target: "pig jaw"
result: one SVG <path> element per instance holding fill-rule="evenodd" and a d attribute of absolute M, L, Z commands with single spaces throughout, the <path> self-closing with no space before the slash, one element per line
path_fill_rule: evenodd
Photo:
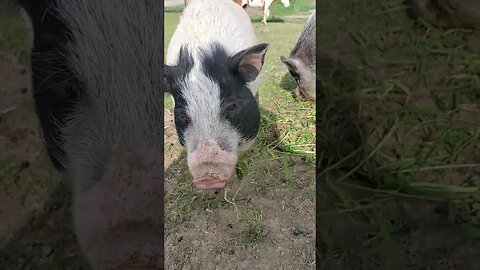
<path fill-rule="evenodd" d="M 295 91 L 295 95 L 301 100 L 305 101 L 309 100 L 310 101 L 315 101 L 316 97 L 316 93 L 315 66 L 309 67 L 305 67 L 302 63 L 299 67 L 300 80 L 296 82 L 297 86 Z"/>
<path fill-rule="evenodd" d="M 222 150 L 214 140 L 201 140 L 194 151 L 188 154 L 187 161 L 190 172 L 193 178 L 193 183 L 198 189 L 203 190 L 223 189 L 231 180 L 237 160 L 237 156 L 236 153 L 229 152 Z"/>
<path fill-rule="evenodd" d="M 316 99 L 316 92 L 315 85 L 298 85 L 298 83 L 295 92 L 295 96 L 296 94 L 297 98 L 303 101 L 315 101 Z"/>
<path fill-rule="evenodd" d="M 76 185 L 74 192 L 74 212 L 75 230 L 80 244 L 90 264 L 94 270 L 119 269 L 162 269 L 163 261 L 163 198 L 163 183 L 159 180 L 163 170 L 163 159 L 158 155 L 160 148 L 149 146 L 136 146 L 135 150 L 114 152 L 106 165 L 102 175 L 87 189 L 82 188 L 82 185 Z M 85 182 L 83 169 L 75 167 L 72 175 L 75 183 Z"/>

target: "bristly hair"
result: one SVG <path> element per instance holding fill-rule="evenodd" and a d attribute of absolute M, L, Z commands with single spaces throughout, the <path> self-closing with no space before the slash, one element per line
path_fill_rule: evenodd
<path fill-rule="evenodd" d="M 316 31 L 315 33 L 316 27 L 316 14 L 314 11 L 307 20 L 303 29 L 298 39 L 296 44 L 290 53 L 290 57 L 294 57 L 297 55 L 301 55 L 306 56 L 301 59 L 315 61 L 316 49 L 316 37 L 315 39 Z M 311 65 L 315 63 L 307 63 Z"/>

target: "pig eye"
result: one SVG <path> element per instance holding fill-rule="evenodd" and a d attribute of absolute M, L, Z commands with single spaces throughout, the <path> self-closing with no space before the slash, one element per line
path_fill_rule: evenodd
<path fill-rule="evenodd" d="M 233 103 L 230 103 L 226 108 L 226 110 L 230 112 L 234 111 L 237 107 L 237 104 Z"/>
<path fill-rule="evenodd" d="M 237 112 L 239 107 L 240 107 L 237 103 L 233 102 L 230 102 L 225 108 L 225 112 L 230 116 L 235 115 Z"/>
<path fill-rule="evenodd" d="M 189 125 L 191 120 L 189 116 L 185 113 L 181 112 L 183 113 L 178 113 L 176 116 L 176 118 L 177 122 L 181 124 L 187 126 L 185 125 Z"/>
<path fill-rule="evenodd" d="M 299 74 L 294 72 L 290 72 L 293 77 L 297 82 L 300 78 Z"/>

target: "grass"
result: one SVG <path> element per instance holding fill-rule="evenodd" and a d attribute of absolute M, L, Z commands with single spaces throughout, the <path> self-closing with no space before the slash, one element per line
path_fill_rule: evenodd
<path fill-rule="evenodd" d="M 4 189 L 8 189 L 15 185 L 16 181 L 16 177 L 18 170 L 16 167 L 11 164 L 13 163 L 6 160 L 0 160 L 0 184 Z"/>
<path fill-rule="evenodd" d="M 272 12 L 275 15 L 281 16 L 292 15 L 299 13 L 303 13 L 308 12 L 315 8 L 315 2 L 310 0 L 289 0 L 290 6 L 288 7 L 283 6 L 282 2 L 278 0 L 273 3 L 273 4 L 270 9 L 270 13 L 272 16 Z"/>
<path fill-rule="evenodd" d="M 265 237 L 265 233 L 264 233 L 262 224 L 264 220 L 263 216 L 264 214 L 262 210 L 252 208 L 248 208 L 245 212 L 245 221 L 248 225 L 248 226 L 243 235 L 242 240 L 243 245 L 247 245 L 255 243 L 259 243 L 263 241 Z"/>
<path fill-rule="evenodd" d="M 404 269 L 405 254 L 397 244 L 404 235 L 393 234 L 400 226 L 386 224 L 383 220 L 382 208 L 386 202 L 402 199 L 414 204 L 417 200 L 447 202 L 452 204 L 450 211 L 464 209 L 461 215 L 452 215 L 451 224 L 459 222 L 467 226 L 470 237 L 478 237 L 478 218 L 473 206 L 478 204 L 480 186 L 472 180 L 480 176 L 480 130 L 478 105 L 480 101 L 480 82 L 479 78 L 480 58 L 474 49 L 480 37 L 478 32 L 436 28 L 407 16 L 409 11 L 404 1 L 392 0 L 338 1 L 334 3 L 322 3 L 319 12 L 322 41 L 318 43 L 320 64 L 319 81 L 321 95 L 318 101 L 318 146 L 322 151 L 318 159 L 317 174 L 319 183 L 334 203 L 322 203 L 316 212 L 319 219 L 341 214 L 359 220 L 358 216 L 366 217 L 377 226 L 387 253 L 380 257 L 380 264 L 389 269 Z M 320 256 L 329 257 L 332 251 L 332 237 L 318 238 L 324 248 Z"/>
<path fill-rule="evenodd" d="M 271 5 L 270 9 L 270 15 L 268 19 L 267 18 L 267 23 L 282 23 L 286 21 L 281 16 L 287 16 L 294 15 L 300 13 L 307 13 L 315 8 L 315 1 L 309 0 L 289 0 L 290 6 L 285 8 L 282 3 L 278 0 Z M 252 22 L 255 23 L 260 23 L 263 18 L 263 9 L 258 8 L 246 7 Z M 181 13 L 184 8 L 183 4 L 178 6 L 173 6 L 165 7 L 165 13 Z"/>
<path fill-rule="evenodd" d="M 243 221 L 246 225 L 240 237 L 233 238 L 228 241 L 225 245 L 227 254 L 233 254 L 238 250 L 254 244 L 258 244 L 264 241 L 267 235 L 264 231 L 263 226 L 264 218 L 264 214 L 262 210 L 253 208 L 247 208 L 244 212 L 244 219 Z"/>
<path fill-rule="evenodd" d="M 315 8 L 315 2 L 310 0 L 289 0 L 290 6 L 285 8 L 281 2 L 278 0 L 273 3 L 269 9 L 270 11 L 270 15 L 267 19 L 267 23 L 281 23 L 285 22 L 284 16 L 285 17 L 302 13 L 310 14 L 310 11 Z M 256 23 L 260 23 L 263 18 L 263 9 L 259 8 L 254 8 L 248 7 L 249 10 L 251 10 L 250 17 L 252 22 Z"/>
<path fill-rule="evenodd" d="M 166 6 L 164 7 L 165 13 L 181 13 L 183 11 L 184 7 L 183 5 L 180 5 L 176 6 Z"/>
<path fill-rule="evenodd" d="M 0 4 L 0 18 L 2 18 L 0 21 L 0 29 L 2 29 L 0 32 L 0 51 L 6 53 L 10 53 L 17 56 L 21 56 L 28 51 L 28 45 L 25 41 L 27 37 L 27 31 L 24 25 L 23 19 L 18 15 L 18 8 L 10 3 L 7 1 Z"/>
<path fill-rule="evenodd" d="M 267 237 L 263 230 L 263 215 L 268 214 L 268 210 L 249 209 L 243 210 L 237 208 L 236 194 L 242 187 L 245 178 L 252 179 L 253 175 L 256 180 L 252 182 L 257 192 L 261 192 L 277 186 L 283 186 L 293 190 L 306 183 L 300 183 L 293 168 L 294 164 L 291 159 L 299 156 L 304 158 L 312 170 L 315 165 L 315 109 L 313 103 L 297 101 L 293 93 L 296 84 L 280 60 L 280 55 L 288 55 L 297 38 L 293 33 L 300 33 L 306 18 L 291 20 L 287 23 L 268 25 L 268 29 L 254 21 L 258 42 L 267 42 L 271 45 L 267 54 L 264 66 L 261 73 L 262 79 L 258 96 L 261 112 L 261 129 L 259 133 L 257 143 L 253 149 L 243 154 L 237 165 L 237 176 L 234 180 L 238 187 L 222 196 L 198 196 L 191 186 L 187 168 L 182 166 L 183 172 L 176 170 L 170 173 L 171 177 L 176 179 L 171 195 L 166 203 L 166 235 L 174 232 L 176 227 L 185 221 L 186 216 L 192 211 L 198 210 L 203 211 L 207 215 L 219 207 L 231 209 L 237 213 L 237 219 L 244 226 L 240 237 L 232 239 L 227 245 L 227 251 L 232 253 L 239 248 L 254 244 L 260 243 Z M 171 36 L 179 19 L 179 12 L 166 12 L 165 17 L 165 54 Z M 165 108 L 171 110 L 173 106 L 170 98 L 165 98 Z M 168 147 L 169 153 L 180 153 L 183 149 Z M 194 197 L 195 203 L 191 202 Z"/>

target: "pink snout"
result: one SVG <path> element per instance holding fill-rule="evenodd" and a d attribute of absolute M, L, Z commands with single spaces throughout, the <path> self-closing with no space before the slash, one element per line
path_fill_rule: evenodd
<path fill-rule="evenodd" d="M 188 154 L 187 161 L 190 172 L 193 177 L 193 183 L 198 189 L 203 190 L 222 189 L 231 181 L 237 160 L 237 155 L 234 153 L 222 150 L 216 142 L 212 140 L 204 140 L 199 143 L 194 151 Z"/>

